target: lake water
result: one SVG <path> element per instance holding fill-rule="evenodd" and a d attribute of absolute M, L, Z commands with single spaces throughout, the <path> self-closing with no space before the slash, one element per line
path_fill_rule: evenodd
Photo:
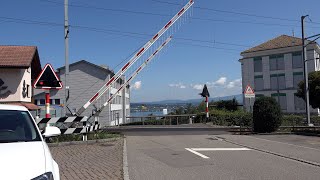
<path fill-rule="evenodd" d="M 130 112 L 130 116 L 149 116 L 150 114 L 155 115 L 163 115 L 163 112 L 161 111 L 142 111 L 140 112 Z M 169 111 L 168 113 L 170 113 Z"/>

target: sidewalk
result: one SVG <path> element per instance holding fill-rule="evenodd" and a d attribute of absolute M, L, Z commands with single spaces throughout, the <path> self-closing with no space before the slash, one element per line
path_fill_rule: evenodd
<path fill-rule="evenodd" d="M 123 141 L 122 137 L 112 141 L 98 143 L 82 144 L 71 145 L 53 146 L 49 146 L 53 157 L 59 165 L 60 171 L 60 176 L 61 180 L 87 180 L 91 179 L 94 180 L 98 179 L 113 180 L 118 180 L 123 179 L 123 167 L 122 163 L 123 149 Z"/>

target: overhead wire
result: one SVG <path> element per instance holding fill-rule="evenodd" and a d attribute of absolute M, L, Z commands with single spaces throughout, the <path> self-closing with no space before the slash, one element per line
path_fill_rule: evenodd
<path fill-rule="evenodd" d="M 86 26 L 78 25 L 70 25 L 70 28 L 82 29 L 85 30 L 102 33 L 112 34 L 119 35 L 125 37 L 132 37 L 136 38 L 137 36 L 152 37 L 153 34 L 141 33 L 125 31 L 110 29 L 99 28 Z M 8 22 L 19 23 L 32 24 L 50 26 L 58 26 L 60 27 L 65 25 L 61 23 L 47 22 L 35 20 L 23 19 L 19 18 L 15 18 L 0 16 L 0 19 L 7 19 L 11 21 L 6 21 Z M 251 46 L 238 44 L 223 42 L 217 41 L 213 41 L 197 39 L 179 37 L 175 37 L 176 40 L 192 41 L 197 42 L 210 43 L 214 43 L 227 45 L 236 46 L 249 47 Z M 5 23 L 7 23 L 6 22 L 2 22 Z"/>
<path fill-rule="evenodd" d="M 300 22 L 300 20 L 299 20 L 284 18 L 277 17 L 267 16 L 260 15 L 248 13 L 239 12 L 224 10 L 222 10 L 210 8 L 198 6 L 194 6 L 195 9 L 197 9 L 211 11 L 222 13 L 234 14 L 235 15 L 240 15 L 252 17 L 259 18 L 269 19 L 285 21 L 296 22 Z M 159 0 L 151 0 L 151 1 L 159 3 L 174 5 L 179 6 L 181 5 L 178 3 L 171 2 Z M 320 24 L 319 22 L 309 22 L 315 24 Z"/>
<path fill-rule="evenodd" d="M 301 27 L 298 25 L 283 24 L 275 23 L 267 23 L 263 22 L 247 21 L 230 20 L 220 19 L 203 18 L 195 17 L 190 17 L 190 19 L 206 21 L 217 22 L 232 23 L 249 24 L 260 25 L 273 26 L 292 27 Z M 85 8 L 100 10 L 127 13 L 137 14 L 148 15 L 159 16 L 166 17 L 170 17 L 173 15 L 148 12 L 136 11 L 121 9 L 116 9 L 99 7 L 86 5 L 80 5 L 72 4 L 73 3 L 69 4 L 70 7 Z M 58 2 L 50 0 L 40 0 L 40 1 L 52 3 L 60 5 L 63 5 L 63 3 Z M 272 17 L 262 16 L 255 15 L 254 17 L 259 17 L 270 18 L 280 20 L 284 20 L 286 19 Z M 180 6 L 180 4 L 176 3 L 167 2 L 163 1 L 159 1 L 155 0 L 155 2 L 160 2 L 169 4 L 178 5 Z M 244 14 L 249 16 L 249 14 L 244 13 L 240 13 L 234 12 L 234 14 Z M 291 20 L 291 22 L 300 22 L 297 20 Z M 227 12 L 231 13 L 232 12 L 220 10 L 222 12 Z M 211 8 L 205 8 L 204 9 L 208 10 Z M 318 28 L 316 27 L 310 27 L 313 28 Z"/>

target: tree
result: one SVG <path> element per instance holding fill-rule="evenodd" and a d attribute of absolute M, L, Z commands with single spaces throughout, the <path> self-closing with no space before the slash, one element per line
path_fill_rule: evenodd
<path fill-rule="evenodd" d="M 272 132 L 277 130 L 281 124 L 282 118 L 282 114 L 280 106 L 274 98 L 270 97 L 261 97 L 257 99 L 256 98 L 253 108 L 253 127 L 255 132 L 265 133 L 266 132 Z"/>
<path fill-rule="evenodd" d="M 316 71 L 309 73 L 308 84 L 309 82 L 309 94 L 310 104 L 312 107 L 313 108 L 320 108 L 320 71 Z M 305 95 L 305 81 L 301 81 L 298 85 L 298 89 L 296 95 L 298 97 L 303 98 L 306 102 Z"/>
<path fill-rule="evenodd" d="M 238 108 L 238 101 L 234 98 L 231 100 L 222 100 L 215 102 L 215 104 L 216 108 L 220 110 L 224 109 L 230 111 L 236 111 Z"/>
<path fill-rule="evenodd" d="M 195 107 L 190 103 L 189 102 L 186 106 L 185 113 L 188 114 L 195 114 L 196 112 L 196 107 Z"/>
<path fill-rule="evenodd" d="M 174 113 L 175 115 L 179 115 L 184 114 L 184 108 L 180 106 L 181 107 L 178 107 L 174 109 Z"/>

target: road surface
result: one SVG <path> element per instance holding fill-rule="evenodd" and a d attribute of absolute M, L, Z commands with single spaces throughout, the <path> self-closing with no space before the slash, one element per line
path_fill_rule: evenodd
<path fill-rule="evenodd" d="M 313 137 L 305 137 L 298 139 L 302 136 L 289 135 L 281 136 L 242 136 L 229 134 L 226 129 L 212 128 L 203 128 L 199 127 L 193 128 L 178 127 L 172 128 L 150 127 L 152 128 L 133 128 L 129 130 L 123 131 L 126 137 L 127 158 L 129 177 L 132 180 L 162 180 L 173 179 L 177 180 L 182 179 L 241 179 L 245 180 L 250 179 L 254 180 L 265 179 L 320 179 L 320 148 L 318 148 L 318 139 Z M 299 142 L 294 141 L 295 137 Z"/>

